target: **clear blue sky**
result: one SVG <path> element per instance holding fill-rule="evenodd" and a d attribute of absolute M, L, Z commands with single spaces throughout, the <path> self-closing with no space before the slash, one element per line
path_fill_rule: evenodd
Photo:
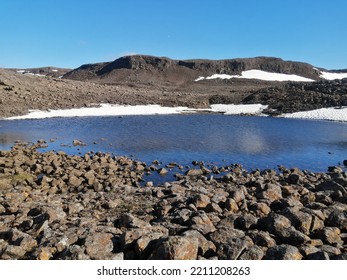
<path fill-rule="evenodd" d="M 320 67 L 331 69 L 347 68 L 347 0 L 127 0 L 0 0 L 0 67 L 26 67 L 51 66 L 75 68 L 82 64 L 113 60 L 127 54 L 145 54 L 182 59 L 202 58 L 215 59 L 262 56 L 274 56 L 289 60 L 304 61 Z"/>

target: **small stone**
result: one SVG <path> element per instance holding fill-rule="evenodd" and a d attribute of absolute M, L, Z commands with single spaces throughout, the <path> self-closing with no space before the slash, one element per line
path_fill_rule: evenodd
<path fill-rule="evenodd" d="M 308 260 L 328 260 L 330 259 L 328 253 L 327 253 L 323 251 L 318 250 L 317 252 L 312 253 L 308 255 L 307 255 L 305 259 Z"/>
<path fill-rule="evenodd" d="M 243 191 L 244 190 L 239 189 L 232 191 L 230 194 L 230 196 L 238 205 L 245 200 L 245 195 Z"/>
<path fill-rule="evenodd" d="M 233 213 L 237 213 L 239 210 L 239 208 L 235 200 L 231 198 L 228 198 L 226 202 L 225 208 L 229 211 Z"/>
<path fill-rule="evenodd" d="M 86 238 L 85 245 L 87 254 L 89 255 L 91 259 L 102 260 L 111 258 L 110 257 L 110 253 L 112 252 L 113 248 L 113 243 L 112 241 L 113 235 L 109 233 L 105 233 L 97 232 L 96 233 L 92 233 Z"/>
<path fill-rule="evenodd" d="M 161 243 L 151 254 L 150 259 L 155 260 L 196 260 L 198 252 L 198 238 L 190 238 L 178 236 L 171 236 Z"/>
<path fill-rule="evenodd" d="M 83 209 L 84 211 L 84 206 L 80 203 L 70 203 L 68 207 L 69 211 L 70 216 L 71 215 L 81 212 Z"/>
<path fill-rule="evenodd" d="M 120 218 L 120 225 L 125 227 L 128 228 L 147 228 L 152 226 L 147 222 L 142 220 L 131 214 L 127 213 L 128 214 L 123 214 Z"/>
<path fill-rule="evenodd" d="M 273 247 L 268 249 L 266 254 L 265 259 L 270 260 L 301 260 L 303 257 L 300 253 L 298 249 L 291 245 L 284 244 L 280 245 L 277 245 Z"/>
<path fill-rule="evenodd" d="M 149 188 L 154 186 L 153 182 L 152 181 L 148 181 L 147 183 L 146 181 L 145 187 L 149 187 Z"/>
<path fill-rule="evenodd" d="M 204 209 L 210 202 L 210 198 L 206 195 L 202 194 L 198 194 L 194 199 L 195 201 L 195 206 L 199 209 Z"/>
<path fill-rule="evenodd" d="M 44 247 L 40 249 L 37 259 L 38 257 L 38 260 L 48 260 L 52 258 L 54 253 L 56 252 L 56 249 L 54 248 L 48 247 Z"/>
<path fill-rule="evenodd" d="M 334 227 L 326 227 L 320 230 L 316 233 L 316 237 L 322 240 L 325 244 L 336 245 L 341 245 L 343 244 L 343 240 L 340 237 L 340 231 L 338 228 Z"/>
<path fill-rule="evenodd" d="M 313 217 L 309 214 L 301 211 L 297 208 L 289 207 L 282 211 L 282 214 L 290 220 L 292 225 L 298 230 L 299 230 L 305 234 L 309 234 L 311 229 L 311 225 Z"/>
<path fill-rule="evenodd" d="M 93 185 L 93 184 L 95 181 L 95 176 L 93 171 L 91 170 L 89 171 L 85 173 L 84 172 L 84 176 L 87 180 L 88 185 Z"/>
<path fill-rule="evenodd" d="M 188 176 L 198 176 L 203 175 L 203 171 L 200 169 L 191 169 L 187 171 L 186 174 Z"/>
<path fill-rule="evenodd" d="M 168 172 L 168 170 L 164 168 L 160 168 L 158 171 L 159 175 L 165 176 Z"/>
<path fill-rule="evenodd" d="M 329 214 L 327 221 L 327 225 L 331 227 L 337 227 L 342 230 L 346 230 L 347 232 L 347 211 L 337 210 L 335 210 Z"/>
<path fill-rule="evenodd" d="M 124 253 L 122 252 L 117 253 L 112 255 L 111 260 L 124 260 Z"/>
<path fill-rule="evenodd" d="M 86 146 L 87 144 L 79 140 L 75 139 L 74 139 L 72 143 L 73 143 L 73 146 Z"/>
<path fill-rule="evenodd" d="M 264 253 L 262 249 L 259 246 L 255 245 L 250 248 L 245 250 L 238 259 L 241 260 L 260 260 L 264 257 Z"/>
<path fill-rule="evenodd" d="M 161 232 L 148 232 L 140 237 L 140 238 L 136 240 L 135 245 L 135 252 L 136 252 L 138 256 L 143 258 L 147 251 L 151 250 L 155 243 L 161 238 L 165 236 L 165 234 Z"/>
<path fill-rule="evenodd" d="M 7 245 L 6 249 L 5 247 L 5 252 L 1 254 L 1 252 L 0 251 L 0 255 L 2 259 L 7 259 L 11 260 L 16 259 L 22 259 L 26 253 L 27 251 L 23 248 L 20 246 L 11 245 Z"/>
<path fill-rule="evenodd" d="M 262 231 L 252 231 L 254 232 L 250 232 L 249 235 L 255 244 L 262 247 L 270 248 L 276 246 L 276 241 L 272 238 L 268 232 Z"/>
<path fill-rule="evenodd" d="M 73 175 L 69 177 L 69 185 L 73 187 L 77 187 L 81 185 L 82 184 L 82 180 Z"/>
<path fill-rule="evenodd" d="M 216 246 L 210 241 L 205 238 L 199 231 L 195 230 L 188 230 L 183 233 L 182 236 L 189 238 L 197 238 L 198 242 L 198 249 L 199 255 L 201 255 L 207 257 L 212 254 L 214 254 L 216 250 Z"/>
<path fill-rule="evenodd" d="M 288 228 L 279 229 L 275 231 L 276 236 L 275 239 L 278 240 L 278 243 L 283 243 L 292 245 L 297 246 L 305 243 L 311 239 L 308 236 L 297 230 L 292 226 Z"/>
<path fill-rule="evenodd" d="M 265 229 L 269 231 L 270 232 L 275 233 L 285 228 L 289 228 L 291 225 L 291 223 L 289 219 L 282 215 L 274 213 L 270 213 L 270 215 L 264 218 L 259 219 L 258 222 L 258 227 L 261 229 Z"/>
<path fill-rule="evenodd" d="M 253 203 L 249 208 L 256 216 L 261 217 L 267 216 L 271 211 L 271 209 L 266 203 L 260 202 L 256 202 L 258 203 Z"/>
<path fill-rule="evenodd" d="M 320 251 L 317 247 L 310 245 L 304 245 L 299 248 L 299 252 L 305 257 L 309 255 L 317 252 Z"/>
<path fill-rule="evenodd" d="M 257 218 L 251 214 L 244 214 L 236 219 L 234 223 L 235 227 L 239 229 L 246 230 L 251 228 L 257 224 L 258 218 Z"/>
<path fill-rule="evenodd" d="M 199 231 L 204 235 L 215 231 L 216 229 L 212 222 L 209 218 L 204 211 L 199 211 L 197 215 L 192 218 L 190 222 L 191 222 L 191 229 L 194 229 Z"/>
<path fill-rule="evenodd" d="M 288 176 L 288 181 L 290 184 L 294 184 L 295 185 L 299 183 L 302 179 L 301 179 L 300 175 L 293 173 Z"/>
<path fill-rule="evenodd" d="M 257 198 L 264 199 L 266 199 L 272 202 L 277 200 L 282 199 L 282 194 L 281 187 L 275 184 L 270 184 L 270 183 L 265 185 L 265 190 L 261 191 L 256 194 Z"/>
<path fill-rule="evenodd" d="M 229 237 L 222 243 L 220 243 L 216 245 L 218 258 L 220 260 L 237 260 L 244 252 L 248 250 L 254 245 L 252 241 L 249 237 L 245 236 L 240 238 L 236 237 Z"/>
<path fill-rule="evenodd" d="M 330 256 L 328 257 L 335 256 L 336 256 L 341 254 L 341 250 L 340 249 L 335 247 L 336 246 L 326 245 L 327 244 L 320 246 L 320 250 L 322 250 L 322 251 L 327 253 Z"/>

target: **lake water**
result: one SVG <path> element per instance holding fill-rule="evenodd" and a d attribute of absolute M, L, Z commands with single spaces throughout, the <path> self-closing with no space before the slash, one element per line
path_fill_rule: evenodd
<path fill-rule="evenodd" d="M 326 171 L 328 166 L 341 164 L 347 157 L 347 123 L 299 120 L 278 118 L 241 116 L 232 116 L 213 114 L 193 114 L 191 115 L 166 115 L 111 117 L 54 118 L 50 119 L 13 121 L 0 120 L 0 149 L 8 149 L 13 145 L 15 140 L 35 142 L 39 139 L 45 139 L 49 146 L 46 150 L 63 150 L 70 154 L 75 154 L 93 151 L 111 152 L 117 155 L 127 155 L 148 163 L 158 160 L 164 163 L 177 162 L 183 165 L 191 164 L 193 160 L 202 161 L 220 166 L 239 163 L 248 169 L 256 169 L 275 168 L 279 165 L 283 165 L 289 168 L 296 167 L 313 171 Z M 72 142 L 75 138 L 88 144 L 84 147 L 73 147 Z M 50 142 L 50 138 L 56 138 L 55 142 Z"/>

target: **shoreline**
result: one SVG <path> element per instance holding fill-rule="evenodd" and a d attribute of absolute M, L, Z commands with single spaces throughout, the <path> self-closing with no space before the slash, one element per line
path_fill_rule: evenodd
<path fill-rule="evenodd" d="M 29 110 L 29 114 L 5 118 L 2 120 L 14 120 L 37 119 L 73 117 L 113 116 L 140 115 L 182 114 L 207 113 L 217 113 L 227 115 L 240 115 L 263 116 L 270 116 L 270 115 L 262 112 L 267 112 L 268 106 L 260 104 L 213 104 L 208 107 L 210 108 L 191 108 L 182 106 L 174 107 L 169 107 L 158 105 L 122 105 L 116 104 L 103 103 L 95 105 L 99 107 L 86 107 L 69 109 L 47 110 Z M 341 122 L 347 122 L 347 107 L 341 107 L 339 108 L 332 107 L 314 110 L 276 115 L 274 117 L 314 120 L 336 121 Z M 271 113 L 276 113 L 275 111 Z"/>
<path fill-rule="evenodd" d="M 249 260 L 272 259 L 347 259 L 347 173 L 338 167 L 329 167 L 327 172 L 316 173 L 281 167 L 280 172 L 273 170 L 246 171 L 239 165 L 231 165 L 226 168 L 216 166 L 210 169 L 198 163 L 173 181 L 168 181 L 157 186 L 148 181 L 143 188 L 141 183 L 146 172 L 165 173 L 175 166 L 158 167 L 155 163 L 151 165 L 125 157 L 114 157 L 108 154 L 92 153 L 79 156 L 70 156 L 63 152 L 40 152 L 36 150 L 45 144 L 41 142 L 32 146 L 16 145 L 9 151 L 0 151 L 0 259 L 181 259 L 234 259 Z M 215 175 L 224 170 L 225 174 L 218 179 Z"/>

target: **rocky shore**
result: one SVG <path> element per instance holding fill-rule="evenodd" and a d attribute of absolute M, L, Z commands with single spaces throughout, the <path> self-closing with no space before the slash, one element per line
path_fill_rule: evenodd
<path fill-rule="evenodd" d="M 195 162 L 192 168 L 183 169 L 175 181 L 156 186 L 151 182 L 143 182 L 144 175 L 155 171 L 165 177 L 178 164 L 173 163 L 163 167 L 156 162 L 150 165 L 124 157 L 113 157 L 109 154 L 91 153 L 80 156 L 71 156 L 61 152 L 48 152 L 42 153 L 37 150 L 44 142 L 33 145 L 16 145 L 9 151 L 0 151 L 0 259 L 77 259 L 81 260 L 90 259 L 220 259 L 259 260 L 263 259 L 298 260 L 302 259 L 345 260 L 347 256 L 347 173 L 338 167 L 329 167 L 327 173 L 313 173 L 296 169 L 263 170 L 247 171 L 238 165 L 208 168 L 201 162 Z"/>

